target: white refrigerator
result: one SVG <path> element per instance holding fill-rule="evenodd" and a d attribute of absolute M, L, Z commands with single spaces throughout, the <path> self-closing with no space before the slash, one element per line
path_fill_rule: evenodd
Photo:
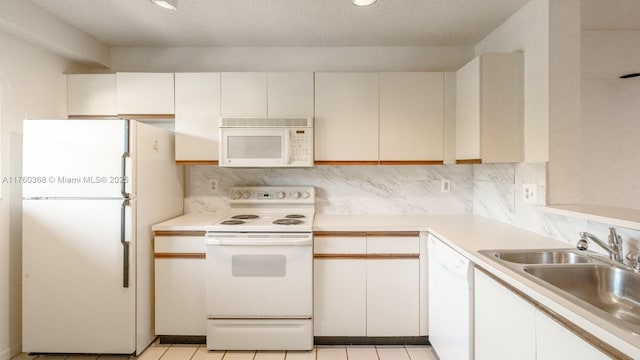
<path fill-rule="evenodd" d="M 175 164 L 173 133 L 161 128 L 131 120 L 25 120 L 23 130 L 23 294 L 23 352 L 30 353 L 140 354 L 155 338 L 153 315 L 153 237 L 151 225 L 183 214 L 183 168 Z"/>

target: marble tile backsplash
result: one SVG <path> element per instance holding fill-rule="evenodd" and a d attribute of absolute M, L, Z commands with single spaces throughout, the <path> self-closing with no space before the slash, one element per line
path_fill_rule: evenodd
<path fill-rule="evenodd" d="M 471 213 L 473 209 L 473 182 L 471 165 L 405 166 L 364 166 L 316 166 L 312 168 L 262 168 L 258 169 L 242 168 L 222 168 L 215 166 L 188 166 L 189 187 L 185 200 L 185 212 L 217 212 L 224 211 L 229 207 L 228 196 L 231 186 L 256 185 L 307 185 L 316 187 L 316 212 L 341 214 L 392 213 Z M 451 181 L 450 192 L 441 192 L 441 182 L 444 178 Z M 218 180 L 218 188 L 216 192 L 209 190 L 210 180 Z"/>
<path fill-rule="evenodd" d="M 256 169 L 222 168 L 215 166 L 187 166 L 188 187 L 185 199 L 185 212 L 226 212 L 229 206 L 228 195 L 232 186 L 255 185 L 307 185 L 316 187 L 316 212 L 338 214 L 366 214 L 439 213 L 443 214 L 464 213 L 474 213 L 567 242 L 567 247 L 574 247 L 581 231 L 589 231 L 606 240 L 609 225 L 559 215 L 540 212 L 535 205 L 523 202 L 523 184 L 537 184 L 538 204 L 545 204 L 547 163 L 499 164 L 419 166 L 316 166 L 312 168 L 264 168 Z M 640 230 L 616 228 L 626 243 L 635 248 L 640 247 Z M 441 192 L 441 182 L 444 178 L 451 180 L 451 192 Z M 211 180 L 217 180 L 217 190 L 210 190 Z M 595 245 L 592 250 L 599 250 Z"/>
<path fill-rule="evenodd" d="M 523 184 L 537 184 L 538 198 L 538 205 L 545 205 L 546 179 L 547 163 L 519 163 L 517 164 L 489 164 L 473 165 L 473 197 L 474 213 L 484 216 L 567 242 L 569 247 L 574 247 L 579 237 L 579 232 L 584 231 L 591 232 L 606 241 L 610 225 L 559 215 L 541 212 L 537 210 L 536 205 L 525 203 L 522 195 L 523 191 Z M 640 244 L 640 231 L 617 227 L 618 233 L 623 239 L 627 248 L 638 248 Z M 596 246 L 590 246 L 593 251 L 603 251 Z"/>

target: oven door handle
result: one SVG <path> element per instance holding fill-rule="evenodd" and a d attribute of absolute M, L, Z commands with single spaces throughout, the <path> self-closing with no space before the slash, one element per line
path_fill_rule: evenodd
<path fill-rule="evenodd" d="M 312 246 L 312 239 L 264 239 L 260 240 L 256 239 L 222 239 L 209 238 L 207 241 L 207 245 L 218 246 Z"/>

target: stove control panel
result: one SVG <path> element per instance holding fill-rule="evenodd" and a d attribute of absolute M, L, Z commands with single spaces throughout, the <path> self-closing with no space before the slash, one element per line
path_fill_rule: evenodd
<path fill-rule="evenodd" d="M 258 187 L 233 187 L 231 191 L 231 202 L 254 203 L 266 203 L 270 202 L 275 203 L 315 203 L 315 188 L 311 187 L 287 186 L 260 186 Z"/>

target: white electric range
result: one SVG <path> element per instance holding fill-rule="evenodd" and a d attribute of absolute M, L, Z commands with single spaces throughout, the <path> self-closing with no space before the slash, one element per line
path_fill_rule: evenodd
<path fill-rule="evenodd" d="M 315 202 L 315 191 L 313 187 L 261 187 L 233 187 L 231 193 L 231 207 L 229 215 L 217 223 L 207 227 L 207 348 L 211 350 L 310 350 L 313 346 L 313 235 L 312 230 Z"/>

